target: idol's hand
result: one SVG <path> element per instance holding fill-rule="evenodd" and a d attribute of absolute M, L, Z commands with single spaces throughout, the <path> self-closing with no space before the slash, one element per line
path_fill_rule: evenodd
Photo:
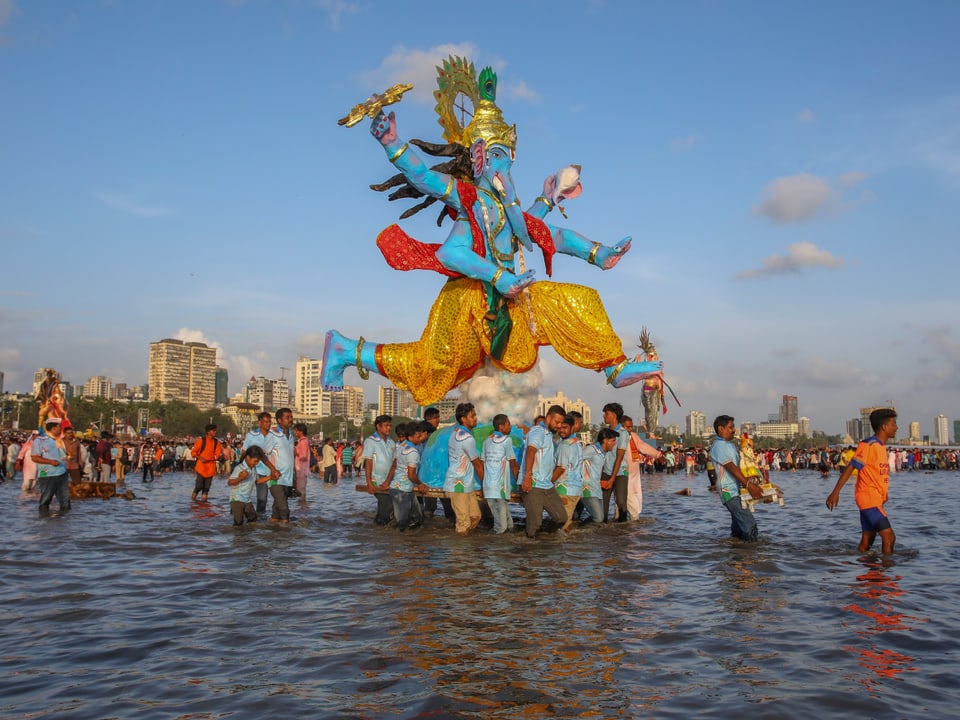
<path fill-rule="evenodd" d="M 544 196 L 555 203 L 574 198 L 580 195 L 583 189 L 580 180 L 580 165 L 571 165 L 560 169 L 556 174 L 547 178 L 543 185 Z"/>
<path fill-rule="evenodd" d="M 371 123 L 370 133 L 383 145 L 386 146 L 397 141 L 398 137 L 397 135 L 395 115 L 392 111 L 387 116 L 381 110 Z"/>
<path fill-rule="evenodd" d="M 532 269 L 520 275 L 516 275 L 505 271 L 495 284 L 496 289 L 503 295 L 508 298 L 514 298 L 521 292 L 535 281 L 535 273 Z"/>

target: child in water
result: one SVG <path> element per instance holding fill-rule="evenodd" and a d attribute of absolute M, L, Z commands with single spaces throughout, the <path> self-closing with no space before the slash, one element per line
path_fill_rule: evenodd
<path fill-rule="evenodd" d="M 228 481 L 231 490 L 230 497 L 230 505 L 234 526 L 240 526 L 247 522 L 256 522 L 257 514 L 253 504 L 254 489 L 255 485 L 268 482 L 270 475 L 257 475 L 257 467 L 263 460 L 265 456 L 262 448 L 258 446 L 250 446 L 245 452 L 242 460 L 233 470 Z"/>

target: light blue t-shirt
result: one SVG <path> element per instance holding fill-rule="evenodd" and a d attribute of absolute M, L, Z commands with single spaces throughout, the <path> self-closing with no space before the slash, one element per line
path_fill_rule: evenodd
<path fill-rule="evenodd" d="M 271 459 L 280 475 L 275 484 L 292 487 L 294 483 L 294 461 L 296 438 L 291 428 L 288 436 L 278 427 L 270 431 L 277 439 L 276 448 Z"/>
<path fill-rule="evenodd" d="M 612 473 L 617 453 L 622 450 L 624 454 L 616 476 L 627 476 L 629 472 L 629 457 L 630 433 L 624 428 L 622 424 L 618 424 L 614 429 L 618 434 L 617 444 L 606 454 L 606 459 L 603 470 L 606 473 Z"/>
<path fill-rule="evenodd" d="M 274 462 L 277 440 L 276 434 L 270 430 L 265 436 L 258 428 L 247 432 L 241 448 L 241 456 L 246 449 L 252 446 L 261 447 L 266 455 Z M 261 476 L 266 476 L 270 475 L 270 471 L 264 462 L 260 462 L 257 467 L 257 474 Z"/>
<path fill-rule="evenodd" d="M 583 449 L 582 454 L 583 479 L 582 496 L 586 498 L 593 497 L 602 498 L 601 478 L 606 460 L 606 455 L 602 449 L 600 443 L 594 443 Z"/>
<path fill-rule="evenodd" d="M 444 481 L 444 492 L 459 493 L 474 492 L 476 488 L 475 471 L 472 461 L 479 457 L 474 436 L 464 425 L 458 425 L 450 436 L 448 443 L 448 454 L 449 462 Z"/>
<path fill-rule="evenodd" d="M 38 455 L 48 460 L 53 460 L 57 461 L 57 465 L 37 464 L 38 477 L 42 478 L 57 477 L 66 474 L 65 458 L 66 454 L 62 447 L 58 444 L 57 440 L 50 436 L 46 435 L 35 438 L 30 453 L 32 455 Z"/>
<path fill-rule="evenodd" d="M 372 464 L 370 481 L 377 486 L 384 484 L 388 478 L 388 473 L 395 458 L 396 442 L 389 437 L 384 438 L 376 432 L 364 440 L 363 449 L 364 462 L 370 460 Z"/>
<path fill-rule="evenodd" d="M 420 454 L 417 446 L 409 442 L 409 440 L 405 440 L 396 447 L 396 465 L 391 485 L 391 487 L 405 492 L 412 492 L 414 488 L 414 484 L 409 477 L 408 468 L 412 467 L 416 473 L 420 460 Z"/>
<path fill-rule="evenodd" d="M 733 442 L 716 437 L 710 449 L 710 457 L 713 462 L 717 476 L 722 501 L 726 502 L 733 497 L 738 497 L 740 493 L 739 481 L 724 467 L 724 463 L 733 462 L 739 469 L 739 451 Z"/>
<path fill-rule="evenodd" d="M 581 466 L 582 458 L 582 447 L 576 435 L 572 435 L 566 439 L 561 440 L 556 452 L 556 466 L 564 469 L 563 475 L 558 479 L 557 490 L 560 495 L 578 496 L 582 495 L 583 483 Z"/>
<path fill-rule="evenodd" d="M 555 459 L 552 435 L 547 429 L 545 424 L 541 422 L 532 428 L 527 435 L 527 449 L 532 448 L 536 450 L 536 454 L 532 470 L 532 487 L 542 489 L 550 489 L 554 487 L 552 477 L 555 466 Z"/>
<path fill-rule="evenodd" d="M 269 475 L 269 471 L 264 464 L 258 462 L 258 464 L 252 468 L 247 465 L 245 460 L 233 468 L 229 479 L 237 479 L 244 470 L 248 471 L 248 476 L 238 484 L 230 486 L 230 501 L 236 501 L 246 503 L 251 503 L 255 494 L 256 479 L 259 477 L 265 477 Z M 262 467 L 267 471 L 261 475 L 259 474 L 259 470 Z"/>
<path fill-rule="evenodd" d="M 483 492 L 484 498 L 509 500 L 511 496 L 511 472 L 510 461 L 516 458 L 511 437 L 496 431 L 484 441 L 482 452 L 482 458 L 484 465 Z"/>

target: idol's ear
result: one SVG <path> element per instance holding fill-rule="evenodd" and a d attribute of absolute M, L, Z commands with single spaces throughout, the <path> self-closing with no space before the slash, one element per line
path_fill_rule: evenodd
<path fill-rule="evenodd" d="M 485 168 L 486 163 L 485 140 L 479 139 L 471 145 L 470 151 L 473 164 L 473 172 L 475 178 L 479 178 L 482 174 Z"/>

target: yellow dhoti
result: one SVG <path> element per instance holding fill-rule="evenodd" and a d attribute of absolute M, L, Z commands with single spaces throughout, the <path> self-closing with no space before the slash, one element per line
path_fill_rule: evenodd
<path fill-rule="evenodd" d="M 377 369 L 398 388 L 409 390 L 418 404 L 425 405 L 439 401 L 450 389 L 470 378 L 490 354 L 490 331 L 486 320 L 487 298 L 484 285 L 479 281 L 460 277 L 445 284 L 431 309 L 426 326 L 418 342 L 378 345 L 376 355 Z M 567 362 L 596 371 L 618 363 L 625 358 L 619 337 L 614 333 L 598 293 L 593 289 L 578 285 L 543 281 L 530 286 L 527 295 L 507 304 L 513 326 L 503 358 L 493 363 L 512 373 L 526 372 L 535 364 L 539 345 L 551 345 Z"/>

